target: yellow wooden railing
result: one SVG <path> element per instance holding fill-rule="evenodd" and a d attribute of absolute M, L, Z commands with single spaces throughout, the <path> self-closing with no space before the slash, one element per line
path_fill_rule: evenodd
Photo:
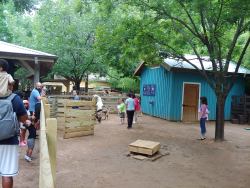
<path fill-rule="evenodd" d="M 57 122 L 56 118 L 50 118 L 50 105 L 45 103 L 47 103 L 47 99 L 43 99 L 41 104 L 40 123 L 40 167 L 39 184 L 39 188 L 56 188 L 56 156 L 57 136 Z"/>

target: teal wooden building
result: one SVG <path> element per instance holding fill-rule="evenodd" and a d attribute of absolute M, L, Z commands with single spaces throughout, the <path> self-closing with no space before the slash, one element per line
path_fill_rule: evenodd
<path fill-rule="evenodd" d="M 198 99 L 202 96 L 206 96 L 208 100 L 208 107 L 210 111 L 209 118 L 211 120 L 216 120 L 216 97 L 213 91 L 203 76 L 189 64 L 185 62 L 179 62 L 173 59 L 165 59 L 163 64 L 157 66 L 147 67 L 144 62 L 141 62 L 133 74 L 141 77 L 140 86 L 141 102 L 142 112 L 146 114 L 158 117 L 172 121 L 194 121 L 198 120 L 198 111 L 201 105 Z M 250 70 L 240 67 L 238 73 L 235 83 L 227 98 L 225 105 L 225 120 L 230 120 L 232 95 L 245 95 L 245 76 L 250 74 Z M 186 57 L 199 67 L 199 62 L 195 60 L 196 56 L 190 55 L 186 55 Z M 229 72 L 234 72 L 236 65 L 234 62 L 230 62 L 229 68 Z M 204 64 L 208 71 L 211 67 L 211 62 L 207 60 Z M 214 77 L 210 74 L 210 78 L 214 83 Z M 230 83 L 232 78 L 229 75 L 228 82 Z"/>

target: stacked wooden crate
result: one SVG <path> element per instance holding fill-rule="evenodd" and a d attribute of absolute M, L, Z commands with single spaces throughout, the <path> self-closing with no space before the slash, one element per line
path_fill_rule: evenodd
<path fill-rule="evenodd" d="M 232 96 L 231 109 L 231 122 L 235 124 L 244 124 L 250 121 L 247 119 L 249 119 L 250 107 L 250 96 L 244 95 L 240 95 L 238 96 Z"/>

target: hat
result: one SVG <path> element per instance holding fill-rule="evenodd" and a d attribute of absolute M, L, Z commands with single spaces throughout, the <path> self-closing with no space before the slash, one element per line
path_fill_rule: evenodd
<path fill-rule="evenodd" d="M 23 100 L 24 105 L 26 102 L 28 105 L 28 101 L 27 100 Z"/>

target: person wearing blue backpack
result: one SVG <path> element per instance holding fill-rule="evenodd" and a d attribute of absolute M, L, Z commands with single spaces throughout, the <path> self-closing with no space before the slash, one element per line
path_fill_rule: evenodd
<path fill-rule="evenodd" d="M 2 188 L 13 188 L 13 176 L 17 175 L 19 171 L 18 170 L 18 164 L 19 160 L 18 153 L 19 142 L 17 133 L 19 132 L 19 126 L 18 121 L 25 122 L 28 118 L 27 112 L 24 106 L 23 102 L 21 98 L 15 94 L 10 94 L 9 96 L 4 98 L 0 98 L 0 155 L 0 174 L 2 177 Z"/>

